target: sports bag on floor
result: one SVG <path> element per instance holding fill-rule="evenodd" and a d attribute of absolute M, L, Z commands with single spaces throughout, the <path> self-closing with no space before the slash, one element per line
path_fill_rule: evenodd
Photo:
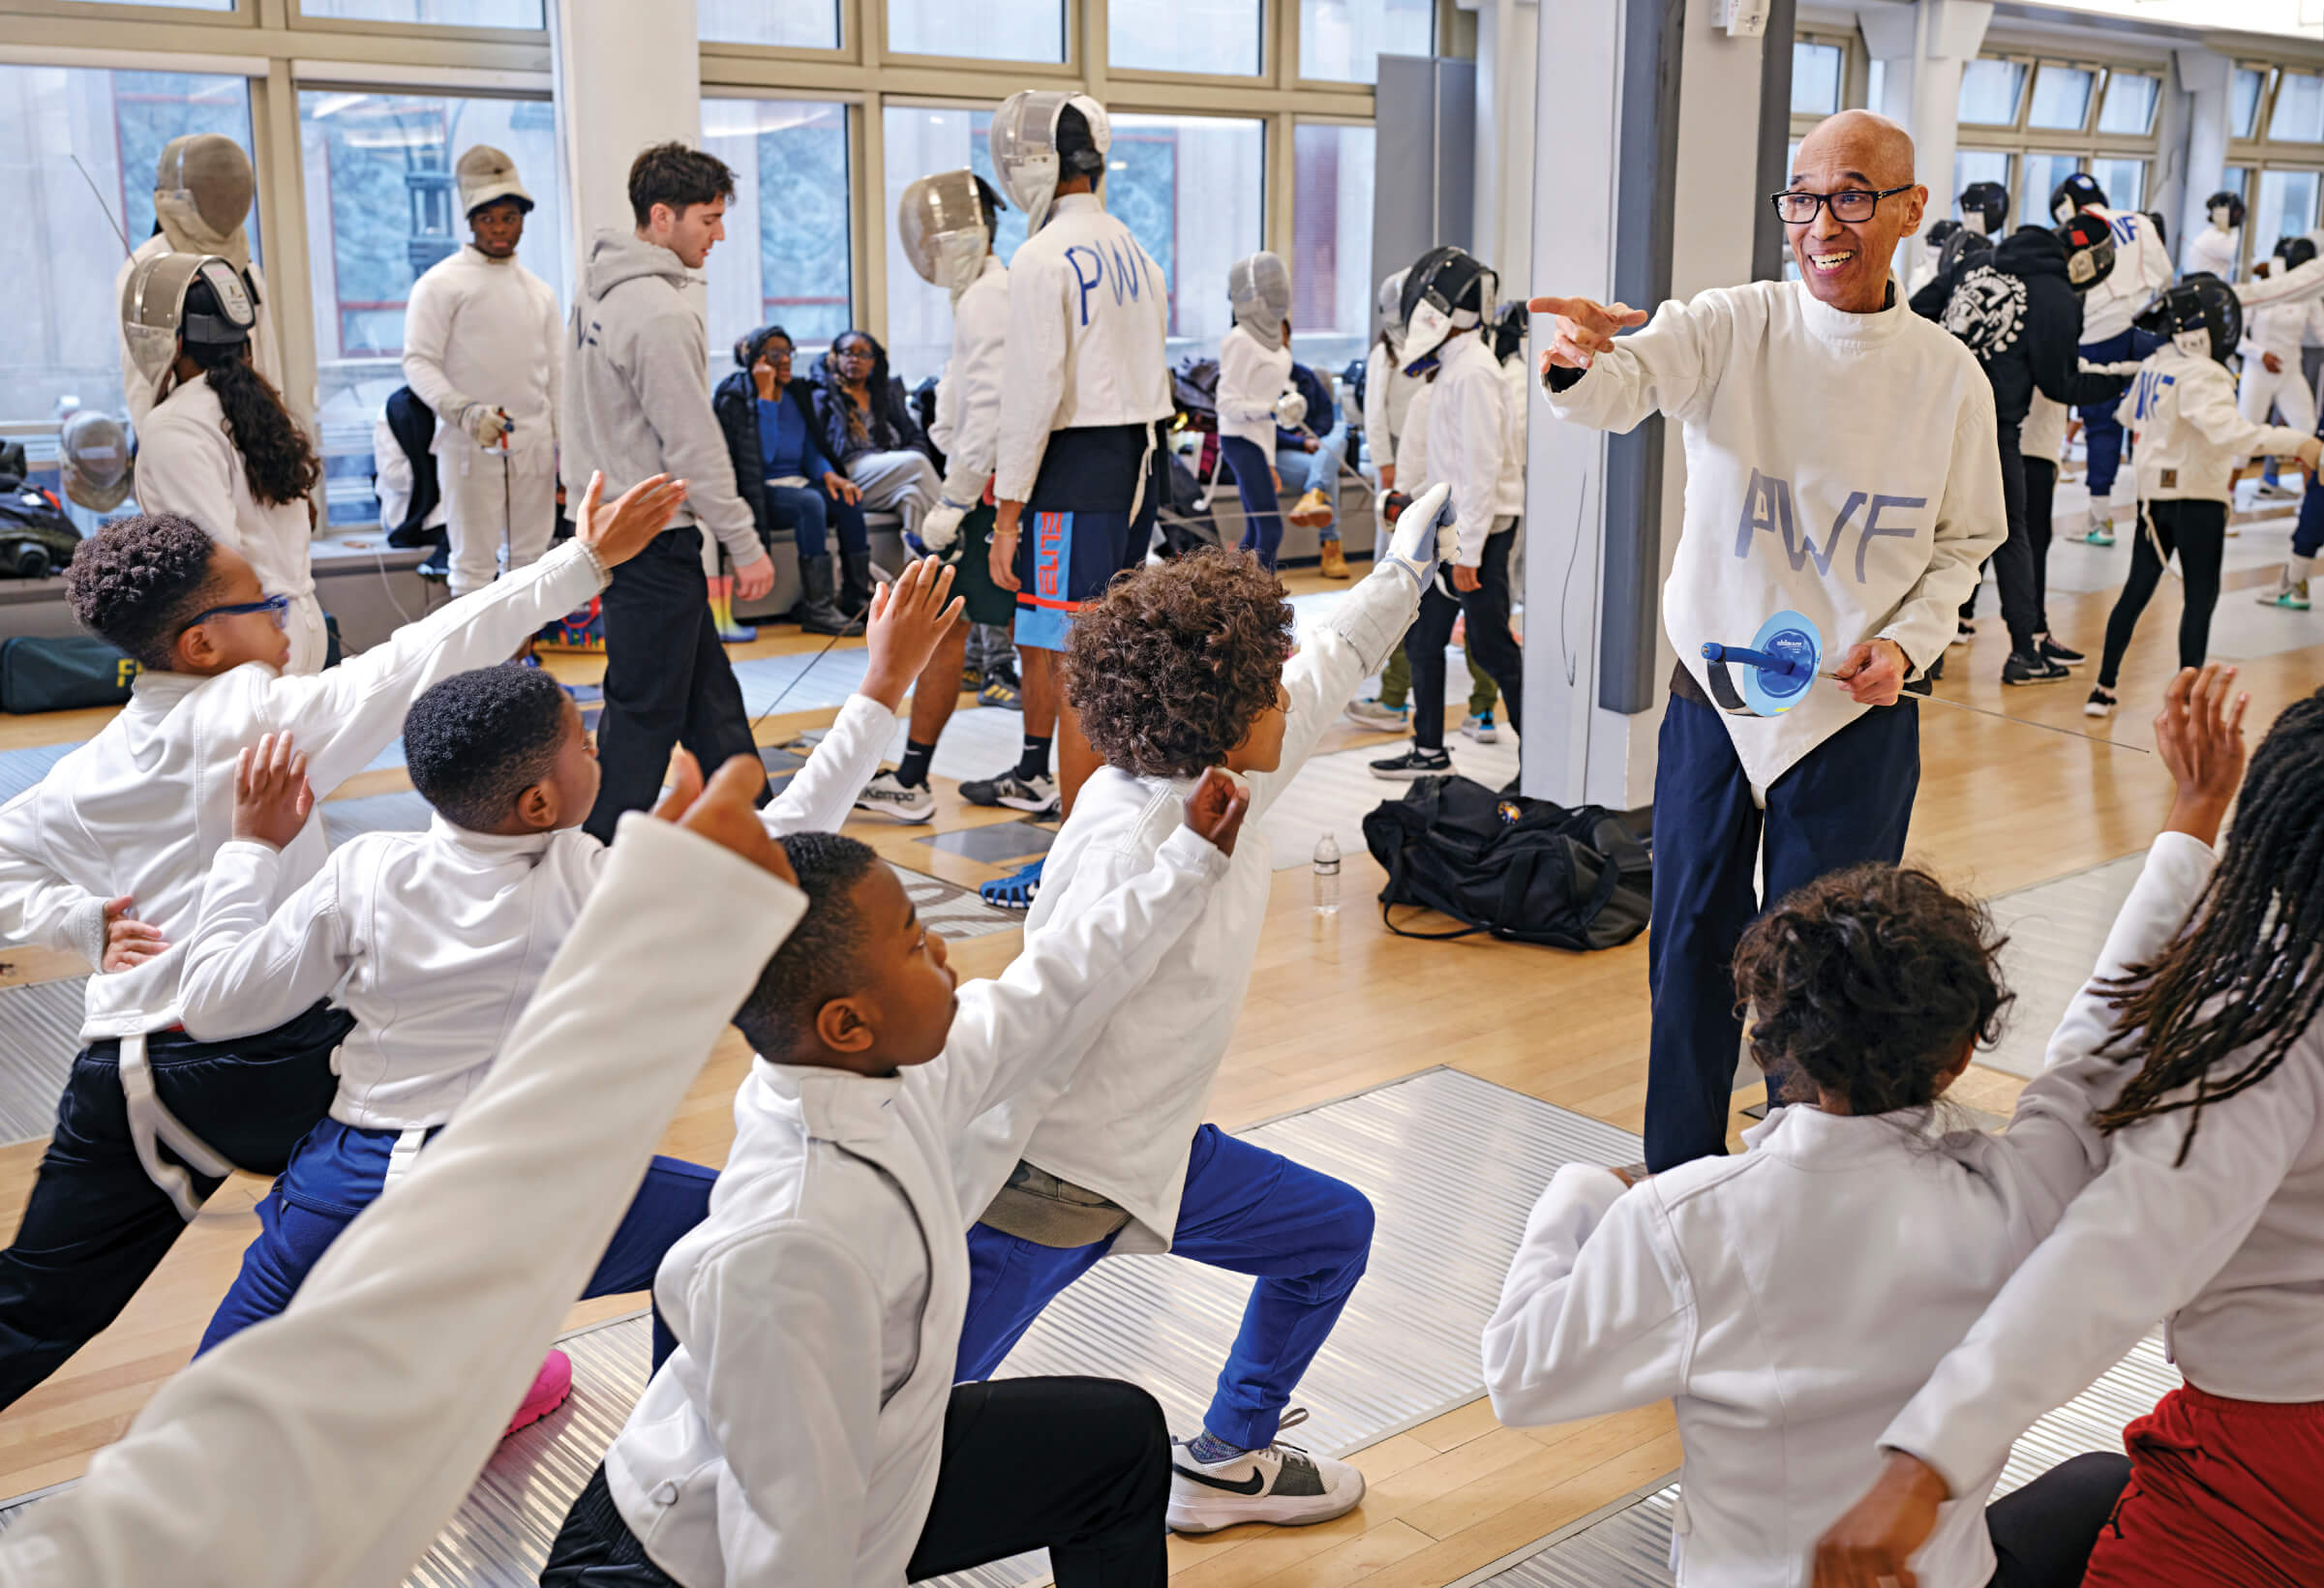
<path fill-rule="evenodd" d="M 1464 777 L 1418 778 L 1401 800 L 1384 801 L 1363 819 L 1367 845 L 1389 878 L 1380 896 L 1384 925 L 1402 937 L 1449 939 L 1488 932 L 1496 939 L 1580 950 L 1609 948 L 1630 941 L 1648 924 L 1651 864 L 1647 851 L 1617 815 L 1594 804 L 1569 810 L 1551 802 L 1499 794 Z M 1397 906 L 1424 907 L 1462 923 L 1452 931 L 1413 931 L 1397 925 L 1392 914 Z"/>
<path fill-rule="evenodd" d="M 0 642 L 0 711 L 22 714 L 123 704 L 130 698 L 131 685 L 139 669 L 136 663 L 106 642 L 89 635 L 52 638 L 18 637 Z"/>

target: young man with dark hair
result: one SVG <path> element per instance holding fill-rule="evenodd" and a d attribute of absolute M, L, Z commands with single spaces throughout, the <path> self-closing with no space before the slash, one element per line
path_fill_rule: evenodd
<path fill-rule="evenodd" d="M 79 548 L 67 576 L 67 597 L 80 622 L 145 664 L 127 705 L 105 729 L 0 812 L 0 934 L 14 942 L 78 950 L 106 973 L 88 978 L 80 1052 L 58 1105 L 57 1123 L 14 1243 L 0 1258 L 0 1407 L 22 1395 L 110 1323 L 233 1166 L 272 1174 L 326 1110 L 336 1087 L 330 1062 L 351 1021 L 318 999 L 255 1035 L 206 1043 L 178 1029 L 184 954 L 169 944 L 192 934 L 211 860 L 230 835 L 237 752 L 269 732 L 293 734 L 312 750 L 309 780 L 324 797 L 393 740 L 413 697 L 442 676 L 502 659 L 542 623 L 586 602 L 666 524 L 684 488 L 656 477 L 602 508 L 595 480 L 581 500 L 575 540 L 525 570 L 446 606 L 341 666 L 311 675 L 287 675 L 287 598 L 266 596 L 248 561 L 182 518 L 143 516 L 115 523 Z M 312 818 L 282 847 L 279 886 L 286 895 L 323 868 L 325 837 Z"/>
<path fill-rule="evenodd" d="M 675 523 L 608 588 L 603 603 L 608 659 L 598 741 L 603 782 L 586 828 L 609 842 L 620 813 L 652 804 L 675 745 L 682 744 L 707 767 L 756 750 L 739 687 L 718 638 L 704 562 L 704 530 L 709 530 L 734 565 L 734 596 L 748 601 L 768 594 L 774 575 L 749 508 L 739 495 L 722 430 L 709 401 L 706 323 L 685 291 L 723 234 L 722 220 L 734 174 L 713 156 L 673 142 L 647 148 L 635 161 L 627 182 L 636 230 L 597 232 L 573 310 L 563 380 L 562 473 L 568 482 L 599 469 L 613 488 L 661 470 L 688 479 L 691 498 Z"/>

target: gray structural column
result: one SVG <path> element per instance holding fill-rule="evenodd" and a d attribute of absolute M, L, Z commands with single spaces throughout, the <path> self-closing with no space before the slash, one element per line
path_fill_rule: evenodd
<path fill-rule="evenodd" d="M 1650 311 L 1665 300 L 1753 279 L 1756 211 L 1762 206 L 1759 138 L 1735 131 L 1759 128 L 1763 39 L 1732 39 L 1713 23 L 1714 0 L 1611 0 L 1605 5 L 1558 7 L 1543 15 L 1536 98 L 1531 291 L 1624 302 Z M 1656 734 L 1674 656 L 1660 625 L 1661 589 L 1681 529 L 1685 468 L 1677 432 L 1657 416 L 1622 436 L 1559 424 L 1529 383 L 1523 789 L 1532 796 L 1634 809 L 1651 802 Z"/>
<path fill-rule="evenodd" d="M 1912 7 L 1869 7 L 1857 12 L 1859 24 L 1872 57 L 1886 64 L 1883 103 L 1872 107 L 1903 125 L 1915 139 L 1917 176 L 1930 192 L 1929 221 L 1951 214 L 1957 194 L 1953 181 L 1960 84 L 1964 65 L 1977 56 L 1994 9 L 1989 0 L 1919 0 Z M 1909 280 L 1924 250 L 1923 238 L 1906 238 L 1895 263 L 1900 278 Z"/>
<path fill-rule="evenodd" d="M 700 147 L 702 125 L 695 0 L 550 0 L 556 125 L 570 192 L 575 268 L 586 269 L 591 236 L 599 229 L 631 230 L 634 225 L 625 188 L 629 166 L 642 148 L 673 139 Z"/>
<path fill-rule="evenodd" d="M 2185 183 L 2178 211 L 2173 252 L 2184 266 L 2186 243 L 2210 226 L 2205 200 L 2223 186 L 2231 130 L 2230 89 L 2234 65 L 2229 57 L 2207 49 L 2193 48 L 2174 51 L 2174 70 L 2188 101 L 2185 152 Z M 2242 274 L 2253 251 L 2247 226 L 2236 274 Z"/>
<path fill-rule="evenodd" d="M 1461 7 L 1477 15 L 1476 112 L 1472 253 L 1499 273 L 1504 297 L 1519 297 L 1531 273 L 1534 101 L 1541 12 L 1537 0 L 1459 0 Z"/>

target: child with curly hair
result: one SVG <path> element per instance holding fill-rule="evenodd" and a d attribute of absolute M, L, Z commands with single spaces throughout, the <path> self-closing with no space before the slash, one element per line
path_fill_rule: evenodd
<path fill-rule="evenodd" d="M 1015 1171 L 970 1234 L 972 1289 L 958 1354 L 961 1380 L 988 1378 L 1053 1297 L 1106 1254 L 1170 1251 L 1258 1278 L 1200 1434 L 1174 1446 L 1168 1525 L 1201 1533 L 1253 1520 L 1295 1526 L 1340 1516 L 1362 1499 L 1363 1477 L 1350 1465 L 1275 1442 L 1290 1395 L 1368 1264 L 1373 1210 L 1358 1190 L 1198 1122 L 1246 992 L 1275 868 L 1259 821 L 1351 696 L 1402 639 L 1435 562 L 1454 548 L 1443 486 L 1404 509 L 1387 556 L 1291 649 L 1292 614 L 1278 579 L 1247 554 L 1204 553 L 1125 575 L 1076 614 L 1066 656 L 1066 692 L 1103 764 L 1087 782 L 1053 849 L 1024 932 L 1028 953 L 1150 866 L 1159 848 L 1180 825 L 1184 793 L 1213 765 L 1249 782 L 1252 819 L 1203 914 L 1110 1016 L 1060 1098 L 1038 1114 L 997 1111 L 986 1123 L 1014 1142 Z"/>
<path fill-rule="evenodd" d="M 2122 1072 L 2100 1050 L 2109 1026 L 2104 980 L 2141 951 L 2122 927 L 2052 1041 L 2050 1069 L 2027 1088 L 2006 1135 L 1933 1128 L 1938 1100 L 1998 1031 L 2011 998 L 1999 974 L 2000 937 L 1984 910 L 1918 869 L 1876 861 L 1834 872 L 1792 893 L 1751 926 L 1736 949 L 1734 973 L 1755 1060 L 1771 1074 L 1790 1074 L 1789 1102 L 1746 1132 L 1743 1154 L 1696 1159 L 1650 1178 L 1576 1162 L 1561 1167 L 1533 1209 L 1483 1343 L 1485 1382 L 1503 1423 L 1538 1426 L 1674 1398 L 1686 1459 L 1672 1545 L 1677 1583 L 1805 1587 L 1816 1541 L 1877 1458 L 1880 1432 L 2105 1161 L 2092 1107 L 2111 1101 Z M 1898 1578 L 1929 1588 L 2073 1584 L 2128 1472 L 2120 1455 L 2080 1456 L 1987 1509 L 2007 1447 L 1957 1489 L 1932 1539 Z"/>

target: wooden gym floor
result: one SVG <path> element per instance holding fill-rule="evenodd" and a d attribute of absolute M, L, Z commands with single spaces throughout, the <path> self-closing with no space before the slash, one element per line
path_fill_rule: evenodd
<path fill-rule="evenodd" d="M 1313 916 L 1305 869 L 1280 871 L 1246 1010 L 1213 1096 L 1211 1118 L 1233 1128 L 1443 1064 L 1634 1131 L 1643 1122 L 1646 1026 L 1645 942 L 1586 957 L 1474 941 L 1436 943 L 1391 939 L 1371 904 L 1382 877 L 1359 845 L 1349 847 L 1343 910 L 1332 924 Z M 1551 1429 L 1503 1429 L 1482 1400 L 1362 1452 L 1371 1493 L 1357 1513 L 1315 1529 L 1245 1529 L 1171 1544 L 1174 1573 L 1188 1586 L 1443 1585 L 1675 1469 L 1680 1455 L 1668 1405 Z M 2168 802 L 2168 778 L 2154 756 L 1940 707 L 1921 709 L 1923 774 L 1910 852 L 1955 882 L 1992 895 L 2056 878 L 2144 848 Z M 183 1364 L 252 1235 L 260 1182 L 242 1178 L 224 1188 L 117 1324 L 0 1419 L 0 1499 L 76 1477 L 93 1451 L 118 1436 L 157 1385 Z M 2171 670 L 2178 585 L 2169 579 L 2145 617 L 2124 676 L 2124 709 L 2111 724 L 2088 724 L 2080 713 L 2113 592 L 2052 595 L 2059 636 L 2093 655 L 2073 683 L 2005 691 L 1998 680 L 2007 642 L 1991 617 L 1972 645 L 1949 652 L 1943 697 L 2145 745 L 2148 719 Z M 665 1152 L 722 1163 L 732 1138 L 728 1100 L 749 1056 L 730 1031 L 665 1136 Z M 2324 644 L 2245 664 L 2254 738 L 2286 704 L 2324 685 Z M 932 829 L 859 821 L 847 829 L 909 867 L 970 884 L 1000 871 L 913 841 Z M 0 721 L 0 750 L 82 739 L 104 723 L 103 711 Z M 0 1228 L 13 1228 L 42 1151 L 37 1141 L 0 1149 Z M 961 941 L 952 958 L 967 975 L 995 974 L 1015 951 L 1016 932 Z M 2007 1114 L 2020 1083 L 1979 1066 L 1955 1091 L 1962 1102 Z M 15 951 L 0 961 L 0 986 L 78 973 L 59 956 Z M 1013 816 L 969 809 L 941 779 L 937 831 Z M 831 718 L 825 710 L 769 719 L 760 740 L 778 744 Z M 771 655 L 819 646 L 785 627 L 734 655 Z M 358 777 L 342 798 L 407 787 L 401 770 Z M 574 1324 L 636 1309 L 638 1297 L 576 1307 Z M 568 682 L 593 679 L 600 662 L 559 657 L 552 665 Z M 1340 725 L 1320 752 L 1389 739 Z M 2243 622 L 2249 588 L 2224 593 L 2218 626 Z M 1331 588 L 1310 571 L 1289 578 L 1295 591 Z"/>

